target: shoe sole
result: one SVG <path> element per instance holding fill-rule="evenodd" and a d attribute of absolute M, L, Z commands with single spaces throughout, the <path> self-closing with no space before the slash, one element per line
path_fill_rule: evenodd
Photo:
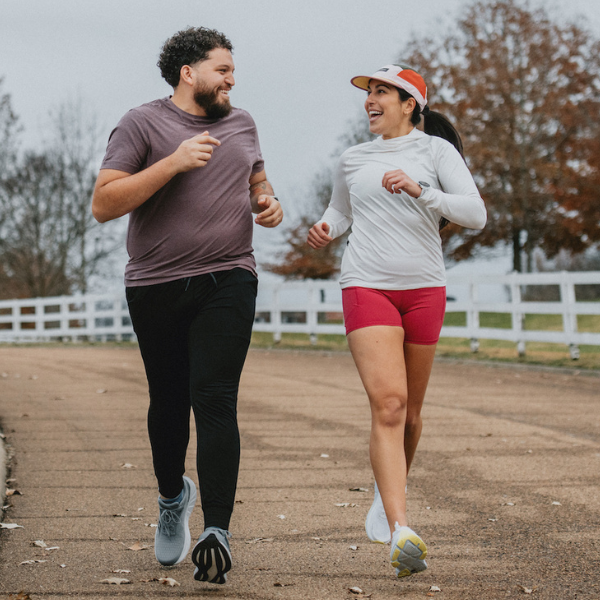
<path fill-rule="evenodd" d="M 423 540 L 415 534 L 411 534 L 406 537 L 399 540 L 394 549 L 391 558 L 391 565 L 396 568 L 396 574 L 398 578 L 404 577 L 427 569 L 427 562 L 424 560 L 427 555 L 427 549 Z"/>
<path fill-rule="evenodd" d="M 227 579 L 226 573 L 230 570 L 232 565 L 231 554 L 217 538 L 213 533 L 212 533 L 196 545 L 192 553 L 192 560 L 196 567 L 194 574 L 194 579 L 216 584 L 225 584 Z"/>
<path fill-rule="evenodd" d="M 185 559 L 189 551 L 191 544 L 191 533 L 189 527 L 189 520 L 197 499 L 197 494 L 195 485 L 191 479 L 184 477 L 184 480 L 188 480 L 189 483 L 190 497 L 187 508 L 185 512 L 183 522 L 185 534 L 182 552 L 175 562 L 162 562 L 156 554 L 156 535 L 155 538 L 155 555 L 158 561 L 164 566 L 172 566 L 180 563 Z"/>

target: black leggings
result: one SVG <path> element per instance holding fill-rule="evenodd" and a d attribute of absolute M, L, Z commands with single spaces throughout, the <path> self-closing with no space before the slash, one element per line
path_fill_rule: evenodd
<path fill-rule="evenodd" d="M 257 278 L 246 269 L 237 268 L 154 285 L 126 288 L 126 294 L 130 313 L 144 363 L 149 385 L 150 402 L 148 424 L 154 467 L 161 495 L 168 498 L 176 497 L 182 491 L 186 452 L 189 440 L 190 406 L 194 413 L 197 435 L 197 467 L 205 527 L 214 526 L 228 529 L 234 504 L 239 466 L 240 446 L 237 418 L 237 397 L 240 377 L 250 341 L 257 289 Z"/>

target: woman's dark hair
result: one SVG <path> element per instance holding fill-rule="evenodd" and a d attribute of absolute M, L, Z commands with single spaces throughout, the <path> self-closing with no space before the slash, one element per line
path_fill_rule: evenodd
<path fill-rule="evenodd" d="M 415 107 L 411 116 L 411 123 L 416 126 L 420 123 L 422 115 L 424 120 L 424 132 L 429 135 L 439 137 L 448 141 L 455 147 L 464 159 L 462 140 L 459 133 L 449 120 L 442 114 L 438 112 L 430 110 L 428 105 L 423 113 L 419 105 L 415 100 Z M 402 102 L 414 97 L 403 89 L 397 88 Z M 439 225 L 439 230 L 443 229 L 450 222 L 442 216 Z"/>
<path fill-rule="evenodd" d="M 186 65 L 190 65 L 207 59 L 209 52 L 216 48 L 223 48 L 233 52 L 233 46 L 225 35 L 215 30 L 202 27 L 190 28 L 179 31 L 164 43 L 157 64 L 161 72 L 162 77 L 174 88 L 179 84 L 181 68 Z"/>

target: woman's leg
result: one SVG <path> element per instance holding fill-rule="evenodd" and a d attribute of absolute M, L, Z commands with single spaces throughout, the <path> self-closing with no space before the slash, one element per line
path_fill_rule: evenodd
<path fill-rule="evenodd" d="M 404 331 L 401 327 L 387 326 L 374 326 L 354 330 L 348 334 L 349 346 L 370 402 L 372 419 L 370 443 L 370 457 L 373 470 L 383 502 L 388 522 L 393 532 L 396 521 L 402 526 L 407 524 L 405 491 L 407 468 L 404 446 L 404 435 L 407 413 L 408 393 L 404 346 Z"/>
<path fill-rule="evenodd" d="M 408 395 L 406 420 L 404 434 L 404 445 L 407 473 L 410 469 L 422 431 L 422 424 L 421 411 L 435 355 L 436 345 L 423 345 L 404 343 L 404 350 Z"/>

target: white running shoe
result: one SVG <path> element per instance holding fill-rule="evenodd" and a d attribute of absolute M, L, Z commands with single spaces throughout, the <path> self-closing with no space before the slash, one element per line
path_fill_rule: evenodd
<path fill-rule="evenodd" d="M 392 537 L 391 558 L 391 564 L 395 569 L 397 578 L 404 577 L 427 569 L 427 562 L 424 560 L 427 554 L 427 549 L 423 540 L 410 528 L 406 526 L 400 527 L 396 521 L 395 530 Z"/>
<path fill-rule="evenodd" d="M 378 490 L 377 483 L 375 482 L 374 490 L 375 494 L 373 503 L 367 515 L 365 523 L 365 530 L 370 540 L 377 543 L 386 544 L 391 540 L 391 534 L 382 500 Z"/>

